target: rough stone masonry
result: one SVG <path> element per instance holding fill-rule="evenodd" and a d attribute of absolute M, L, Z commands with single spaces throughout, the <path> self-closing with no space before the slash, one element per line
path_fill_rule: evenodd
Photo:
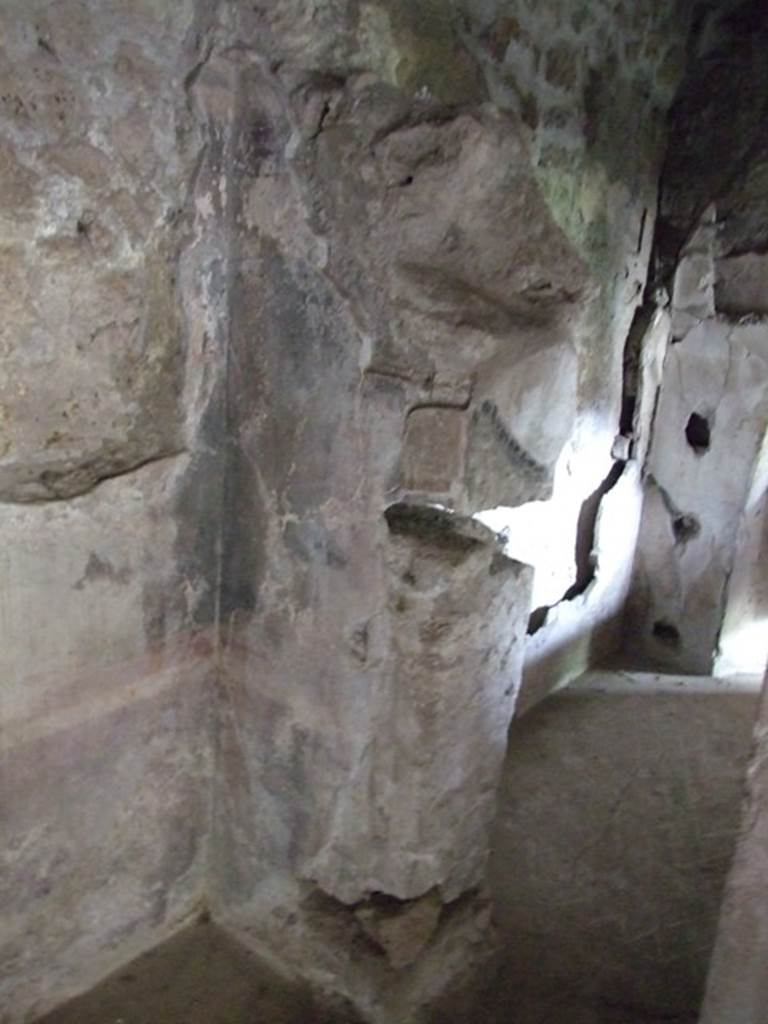
<path fill-rule="evenodd" d="M 0 664 L 0 1021 L 29 1021 L 206 911 L 263 954 L 371 1022 L 405 1021 L 467 973 L 490 945 L 484 875 L 498 779 L 512 716 L 620 646 L 642 508 L 644 537 L 653 530 L 654 494 L 694 545 L 687 495 L 664 499 L 668 469 L 657 447 L 643 477 L 653 418 L 683 415 L 669 386 L 656 401 L 669 339 L 683 373 L 717 391 L 728 346 L 744 353 L 743 378 L 763 359 L 764 324 L 723 328 L 683 284 L 687 260 L 714 261 L 697 216 L 688 223 L 673 310 L 646 304 L 668 109 L 685 70 L 694 4 L 599 0 L 178 0 L 5 0 L 0 9 Z M 753 282 L 738 246 L 723 254 L 720 291 L 751 309 Z M 745 440 L 753 456 L 768 409 Z M 711 342 L 713 364 L 701 369 L 697 353 Z"/>

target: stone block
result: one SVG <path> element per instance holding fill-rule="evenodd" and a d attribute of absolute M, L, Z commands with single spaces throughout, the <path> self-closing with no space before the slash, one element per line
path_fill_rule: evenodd
<path fill-rule="evenodd" d="M 445 494 L 450 492 L 462 481 L 466 440 L 467 414 L 460 410 L 435 407 L 424 407 L 413 410 L 407 418 L 403 451 L 403 486 L 406 490 L 429 493 Z"/>
<path fill-rule="evenodd" d="M 741 255 L 724 258 L 716 262 L 715 298 L 718 311 L 734 316 L 758 315 L 763 316 L 768 315 L 768 253 L 746 253 Z"/>

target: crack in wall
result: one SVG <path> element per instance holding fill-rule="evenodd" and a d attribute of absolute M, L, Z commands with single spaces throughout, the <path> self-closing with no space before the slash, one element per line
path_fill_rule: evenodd
<path fill-rule="evenodd" d="M 626 460 L 617 460 L 603 481 L 582 504 L 578 519 L 575 552 L 576 578 L 560 599 L 552 604 L 538 607 L 530 615 L 527 631 L 529 636 L 535 635 L 547 623 L 550 612 L 562 603 L 573 600 L 585 594 L 595 578 L 598 567 L 598 558 L 596 550 L 596 527 L 601 505 L 604 498 L 616 485 L 623 474 L 626 464 Z"/>
<path fill-rule="evenodd" d="M 80 465 L 70 470 L 60 470 L 54 469 L 44 470 L 35 481 L 30 482 L 30 486 L 42 486 L 52 493 L 41 495 L 36 493 L 11 495 L 0 495 L 0 505 L 35 506 L 69 501 L 89 494 L 96 490 L 101 484 L 134 474 L 149 466 L 174 459 L 189 453 L 189 448 L 180 449 L 151 456 L 108 472 L 98 472 L 92 476 L 88 472 L 88 464 Z M 78 481 L 78 476 L 85 476 L 84 480 Z"/>

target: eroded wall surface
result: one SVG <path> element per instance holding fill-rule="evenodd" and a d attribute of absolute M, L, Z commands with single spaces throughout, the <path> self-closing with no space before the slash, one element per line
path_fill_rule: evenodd
<path fill-rule="evenodd" d="M 496 785 L 521 672 L 531 570 L 505 557 L 493 533 L 462 513 L 470 503 L 466 454 L 485 444 L 498 459 L 509 442 L 482 368 L 503 354 L 509 322 L 532 320 L 533 345 L 544 323 L 563 338 L 562 315 L 572 301 L 558 286 L 561 273 L 581 282 L 584 274 L 536 189 L 515 120 L 478 105 L 458 114 L 430 95 L 414 97 L 351 66 L 345 79 L 289 66 L 276 76 L 255 48 L 238 59 L 231 200 L 235 205 L 228 401 L 237 447 L 224 505 L 246 508 L 245 529 L 228 536 L 224 554 L 222 704 L 214 844 L 216 905 L 253 938 L 365 1004 L 383 1001 L 395 968 L 412 962 L 436 931 L 443 906 L 481 883 Z M 554 249 L 552 296 L 528 295 L 530 265 L 499 260 L 499 248 L 522 227 L 525 211 L 538 218 Z M 407 953 L 385 937 L 391 912 L 418 916 L 421 935 Z M 493 427 L 475 441 L 473 409 Z M 277 20 L 274 49 L 292 42 Z M 368 949 L 358 966 L 349 963 L 354 945 Z M 468 265 L 460 242 L 478 257 Z M 520 352 L 528 338 L 509 339 Z M 516 188 L 499 189 L 504 174 Z"/>
<path fill-rule="evenodd" d="M 665 114 L 685 65 L 689 5 L 526 4 L 468 3 L 472 36 L 484 61 L 493 98 L 517 110 L 530 131 L 531 159 L 537 178 L 556 219 L 591 271 L 594 291 L 575 334 L 577 368 L 533 366 L 519 398 L 542 386 L 551 407 L 558 410 L 566 437 L 550 458 L 551 487 L 543 502 L 529 498 L 486 513 L 486 521 L 508 534 L 508 552 L 536 568 L 523 691 L 518 707 L 521 712 L 616 648 L 642 503 L 640 473 L 649 437 L 647 408 L 655 387 L 656 363 L 663 358 L 652 306 L 642 307 L 657 209 L 657 187 L 665 140 Z M 540 417 L 535 414 L 525 424 L 541 443 Z M 639 370 L 641 346 L 653 353 Z"/>
<path fill-rule="evenodd" d="M 217 337 L 210 310 L 215 300 L 194 203 L 207 137 L 206 121 L 192 107 L 184 82 L 199 61 L 195 4 L 35 2 L 4 3 L 0 12 L 0 286 L 3 314 L 0 330 L 0 790 L 0 1019 L 24 1021 L 87 986 L 129 955 L 154 942 L 194 911 L 202 891 L 210 770 L 209 713 L 213 612 L 216 480 L 201 440 L 201 421 L 213 398 Z"/>
<path fill-rule="evenodd" d="M 764 115 L 768 86 L 762 59 L 768 34 L 764 9 L 755 4 L 725 4 L 719 9 L 701 13 L 691 41 L 692 64 L 673 107 L 655 258 L 656 295 L 669 306 L 670 340 L 645 476 L 646 491 L 633 585 L 626 618 L 625 662 L 696 673 L 761 673 L 768 649 L 765 633 L 765 448 L 768 419 L 765 391 L 768 372 L 768 324 L 766 320 L 765 221 L 766 128 Z"/>
<path fill-rule="evenodd" d="M 533 509 L 560 525 L 548 603 L 566 605 L 537 635 L 529 702 L 578 672 L 599 644 L 615 643 L 615 620 L 626 590 L 640 505 L 639 473 L 666 336 L 663 313 L 642 320 L 654 340 L 632 371 L 633 414 L 622 422 L 626 341 L 645 285 L 663 137 L 663 114 L 687 21 L 624 10 L 522 12 L 518 40 L 511 9 L 404 3 L 227 7 L 222 32 L 232 43 L 218 46 L 194 83 L 201 96 L 224 92 L 231 118 L 219 201 L 231 226 L 226 479 L 222 552 L 220 717 L 217 744 L 212 897 L 217 911 L 244 937 L 384 1020 L 430 998 L 487 946 L 487 906 L 481 894 L 506 731 L 521 690 L 540 532 L 508 529 L 505 544 L 471 518 L 489 510 Z M 619 60 L 616 36 L 638 44 Z"/>
<path fill-rule="evenodd" d="M 7 887 L 21 902 L 7 929 L 10 1020 L 90 981 L 78 965 L 98 974 L 193 911 L 201 899 L 251 943 L 382 1022 L 428 1001 L 486 950 L 489 909 L 481 891 L 509 720 L 615 644 L 640 514 L 640 477 L 669 328 L 669 313 L 641 307 L 653 234 L 665 115 L 684 62 L 689 5 L 360 2 L 65 2 L 10 5 L 0 15 L 6 56 L 0 167 L 5 206 L 2 412 L 0 506 L 9 539 L 4 592 L 10 684 L 3 690 Z"/>

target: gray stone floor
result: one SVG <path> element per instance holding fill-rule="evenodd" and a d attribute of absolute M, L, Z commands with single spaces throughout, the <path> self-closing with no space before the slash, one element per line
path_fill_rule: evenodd
<path fill-rule="evenodd" d="M 572 687 L 549 698 L 512 726 L 491 865 L 502 951 L 479 989 L 463 997 L 456 994 L 434 1013 L 436 1024 L 695 1024 L 724 880 L 738 827 L 742 786 L 757 703 L 757 689 L 704 680 L 619 673 L 590 673 Z M 114 975 L 89 995 L 45 1018 L 44 1024 L 316 1024 L 323 1020 L 308 993 L 289 989 L 215 928 L 200 925 Z"/>
<path fill-rule="evenodd" d="M 695 678 L 594 672 L 545 701 L 512 726 L 491 868 L 504 951 L 482 994 L 474 994 L 473 1005 L 482 1004 L 484 1024 L 694 1024 L 696 1020 L 715 932 L 723 882 L 733 851 L 758 696 L 758 679 L 732 684 Z"/>
<path fill-rule="evenodd" d="M 286 984 L 245 951 L 222 931 L 211 925 L 195 925 L 112 975 L 89 993 L 43 1018 L 38 1024 L 317 1024 L 332 1024 L 318 1011 L 309 992 Z"/>

